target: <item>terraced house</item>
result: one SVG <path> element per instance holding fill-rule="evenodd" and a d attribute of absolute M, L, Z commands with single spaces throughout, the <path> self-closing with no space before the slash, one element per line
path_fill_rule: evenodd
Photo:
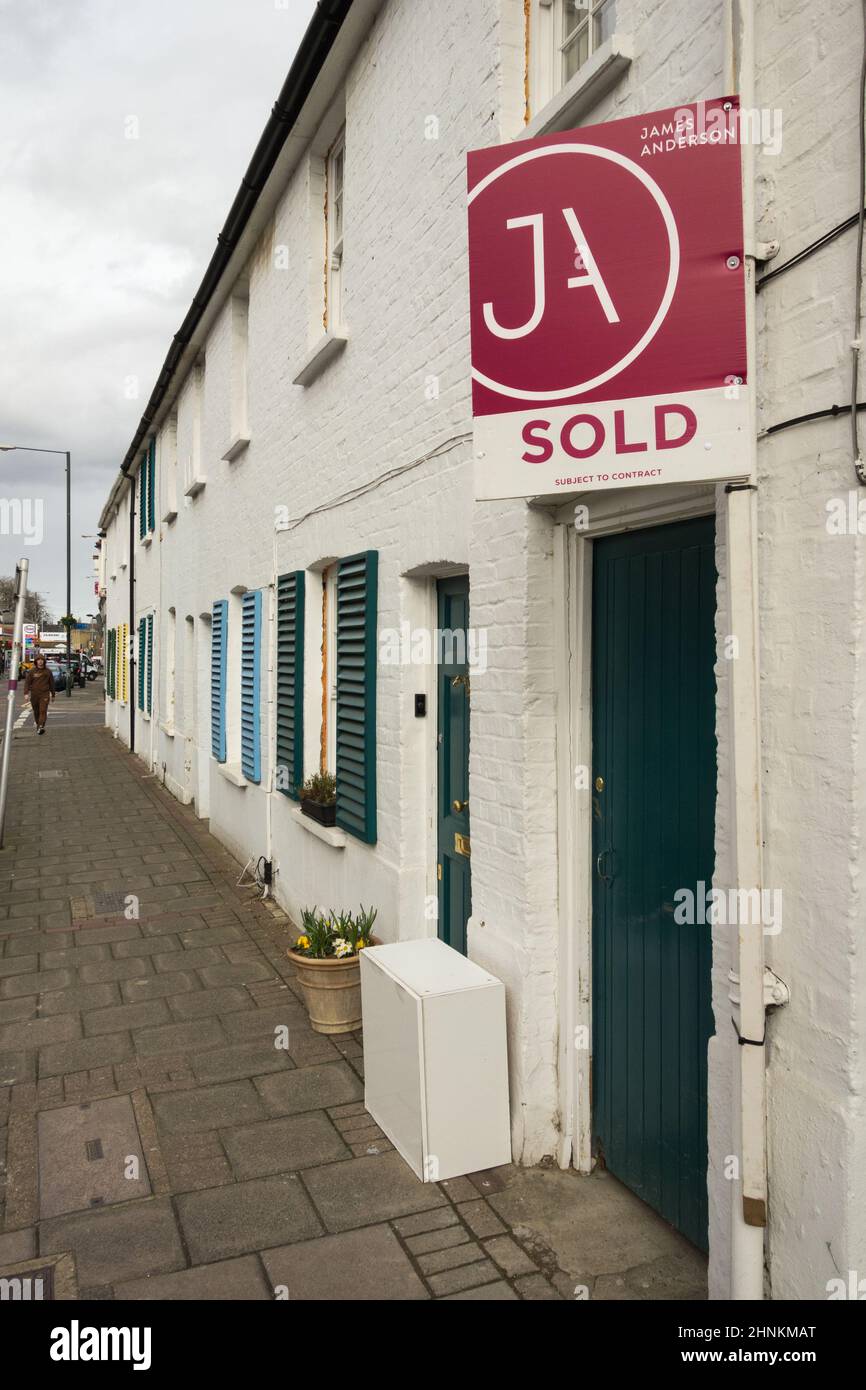
<path fill-rule="evenodd" d="M 599 1161 L 708 1253 L 713 1297 L 825 1298 L 831 1279 L 866 1267 L 863 832 L 866 818 L 863 469 L 850 408 L 862 170 L 861 15 L 853 0 L 819 8 L 798 0 L 321 0 L 102 511 L 108 726 L 245 863 L 273 865 L 273 894 L 296 920 L 302 906 L 374 904 L 385 941 L 438 935 L 506 983 L 514 1161 L 590 1169 Z M 741 277 L 747 360 L 747 426 L 733 442 L 740 480 L 583 488 L 578 476 L 535 496 L 478 500 L 473 446 L 466 153 L 736 94 L 754 122 L 741 147 L 744 233 L 718 271 Z M 301 780 L 322 769 L 337 774 L 336 824 L 320 825 L 299 808 Z M 643 229 L 634 225 L 636 276 Z"/>

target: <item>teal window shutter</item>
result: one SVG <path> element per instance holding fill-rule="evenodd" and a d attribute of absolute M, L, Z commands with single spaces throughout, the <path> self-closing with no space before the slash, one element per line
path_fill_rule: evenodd
<path fill-rule="evenodd" d="M 336 824 L 367 843 L 375 843 L 377 836 L 376 813 L 376 672 L 378 551 L 368 551 L 339 560 L 337 573 L 336 660 Z"/>
<path fill-rule="evenodd" d="M 138 628 L 138 667 L 137 702 L 139 710 L 145 710 L 145 665 L 146 643 L 146 619 L 142 617 L 139 621 Z"/>
<path fill-rule="evenodd" d="M 155 528 L 155 486 L 156 440 L 152 437 L 148 451 L 147 484 L 147 529 L 152 532 Z"/>
<path fill-rule="evenodd" d="M 116 652 L 116 629 L 110 629 L 107 634 L 105 683 L 107 696 L 113 700 L 115 694 Z"/>
<path fill-rule="evenodd" d="M 211 715 L 212 755 L 220 762 L 226 762 L 226 672 L 228 600 L 220 600 L 213 603 L 211 643 Z"/>
<path fill-rule="evenodd" d="M 261 589 L 244 593 L 242 603 L 241 663 L 241 756 L 242 774 L 250 781 L 258 783 L 261 779 L 260 739 L 260 661 L 262 594 Z"/>
<path fill-rule="evenodd" d="M 153 643 L 154 617 L 152 613 L 147 616 L 147 651 L 146 710 L 149 715 L 152 711 L 153 657 Z"/>
<path fill-rule="evenodd" d="M 147 493 L 146 489 L 148 465 L 148 455 L 146 452 L 142 457 L 139 465 L 138 482 L 139 538 L 143 539 L 147 530 Z"/>
<path fill-rule="evenodd" d="M 297 801 L 303 780 L 303 700 L 305 576 L 303 570 L 278 576 L 277 585 L 277 676 L 276 699 L 276 746 L 277 788 Z"/>

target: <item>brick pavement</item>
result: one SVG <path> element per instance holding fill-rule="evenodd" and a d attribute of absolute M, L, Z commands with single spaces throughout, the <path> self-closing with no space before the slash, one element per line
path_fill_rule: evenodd
<path fill-rule="evenodd" d="M 22 1261 L 72 1254 L 79 1297 L 148 1299 L 554 1299 L 574 1297 L 574 1273 L 563 1269 L 530 1216 L 565 1178 L 588 1193 L 594 1181 L 551 1172 L 527 1207 L 527 1174 L 511 1168 L 435 1184 L 421 1184 L 364 1111 L 361 1037 L 325 1038 L 311 1031 L 286 954 L 292 928 L 284 914 L 237 886 L 239 866 L 188 808 L 181 807 L 104 728 L 57 719 L 39 740 L 28 727 L 15 734 L 6 849 L 0 853 L 0 1272 Z M 630 1263 L 655 1267 L 656 1296 L 701 1297 L 702 1273 L 678 1246 L 655 1239 Z M 586 1276 L 602 1297 L 645 1297 L 648 1284 L 600 1270 Z M 91 688 L 77 699 L 97 714 L 101 694 Z M 287 1029 L 288 1049 L 276 1045 L 280 1029 Z"/>
<path fill-rule="evenodd" d="M 310 1030 L 286 954 L 290 925 L 284 915 L 236 886 L 239 867 L 188 808 L 182 808 L 102 727 L 64 727 L 58 718 L 40 740 L 27 728 L 15 734 L 7 843 L 0 859 L 0 1152 L 7 1162 L 0 1194 L 0 1264 L 71 1251 L 81 1296 L 125 1298 L 423 1298 L 432 1296 L 520 1297 L 520 1280 L 535 1270 L 491 1211 L 479 1225 L 484 1199 L 470 1179 L 435 1186 L 420 1184 L 364 1111 L 360 1037 L 329 1040 Z M 63 1190 L 63 1146 L 51 1149 L 47 1127 L 57 1111 L 59 1132 L 97 1130 L 107 1156 L 95 1164 L 123 1166 L 131 1154 L 107 1155 L 108 1139 L 129 1109 L 126 1145 L 144 1177 L 111 1181 L 95 1167 Z M 98 1103 L 112 1097 L 129 1098 L 114 1120 Z M 124 916 L 127 894 L 138 898 L 138 919 Z M 93 1186 L 112 1195 L 85 1206 Z M 288 1050 L 274 1045 L 280 1027 L 288 1029 Z M 558 1296 L 545 1279 L 545 1297 Z"/>

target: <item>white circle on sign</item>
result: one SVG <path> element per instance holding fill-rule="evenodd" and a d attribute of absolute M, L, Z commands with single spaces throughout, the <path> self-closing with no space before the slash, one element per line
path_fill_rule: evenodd
<path fill-rule="evenodd" d="M 572 386 L 552 391 L 532 391 L 509 387 L 488 377 L 473 367 L 472 377 L 492 391 L 515 399 L 549 401 L 566 398 L 593 389 L 620 373 L 640 355 L 654 337 L 664 320 L 670 307 L 677 283 L 680 261 L 679 239 L 676 224 L 670 204 L 656 182 L 636 163 L 619 152 L 583 143 L 568 143 L 552 145 L 524 152 L 491 171 L 469 192 L 468 206 L 500 176 L 532 160 L 555 154 L 583 154 L 606 159 L 631 173 L 648 191 L 658 207 L 667 232 L 670 251 L 669 274 L 659 306 L 649 326 L 635 345 L 611 367 L 591 378 Z"/>

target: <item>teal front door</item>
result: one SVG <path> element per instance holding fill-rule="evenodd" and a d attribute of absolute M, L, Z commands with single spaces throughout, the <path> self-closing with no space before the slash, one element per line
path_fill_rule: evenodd
<path fill-rule="evenodd" d="M 712 1030 L 710 928 L 696 910 L 689 925 L 675 921 L 675 891 L 712 883 L 716 786 L 714 639 L 715 581 L 713 519 L 704 518 L 598 540 L 593 547 L 592 757 L 593 839 L 593 1136 L 595 1153 L 613 1173 L 699 1247 L 707 1246 L 707 1044 Z"/>
<path fill-rule="evenodd" d="M 467 657 L 467 635 L 469 619 L 469 584 L 466 576 L 439 581 L 437 585 L 439 644 L 437 672 L 437 735 L 438 925 L 440 938 L 459 951 L 466 953 L 466 928 L 471 909 L 471 880 L 468 778 L 469 744 L 470 678 Z"/>

